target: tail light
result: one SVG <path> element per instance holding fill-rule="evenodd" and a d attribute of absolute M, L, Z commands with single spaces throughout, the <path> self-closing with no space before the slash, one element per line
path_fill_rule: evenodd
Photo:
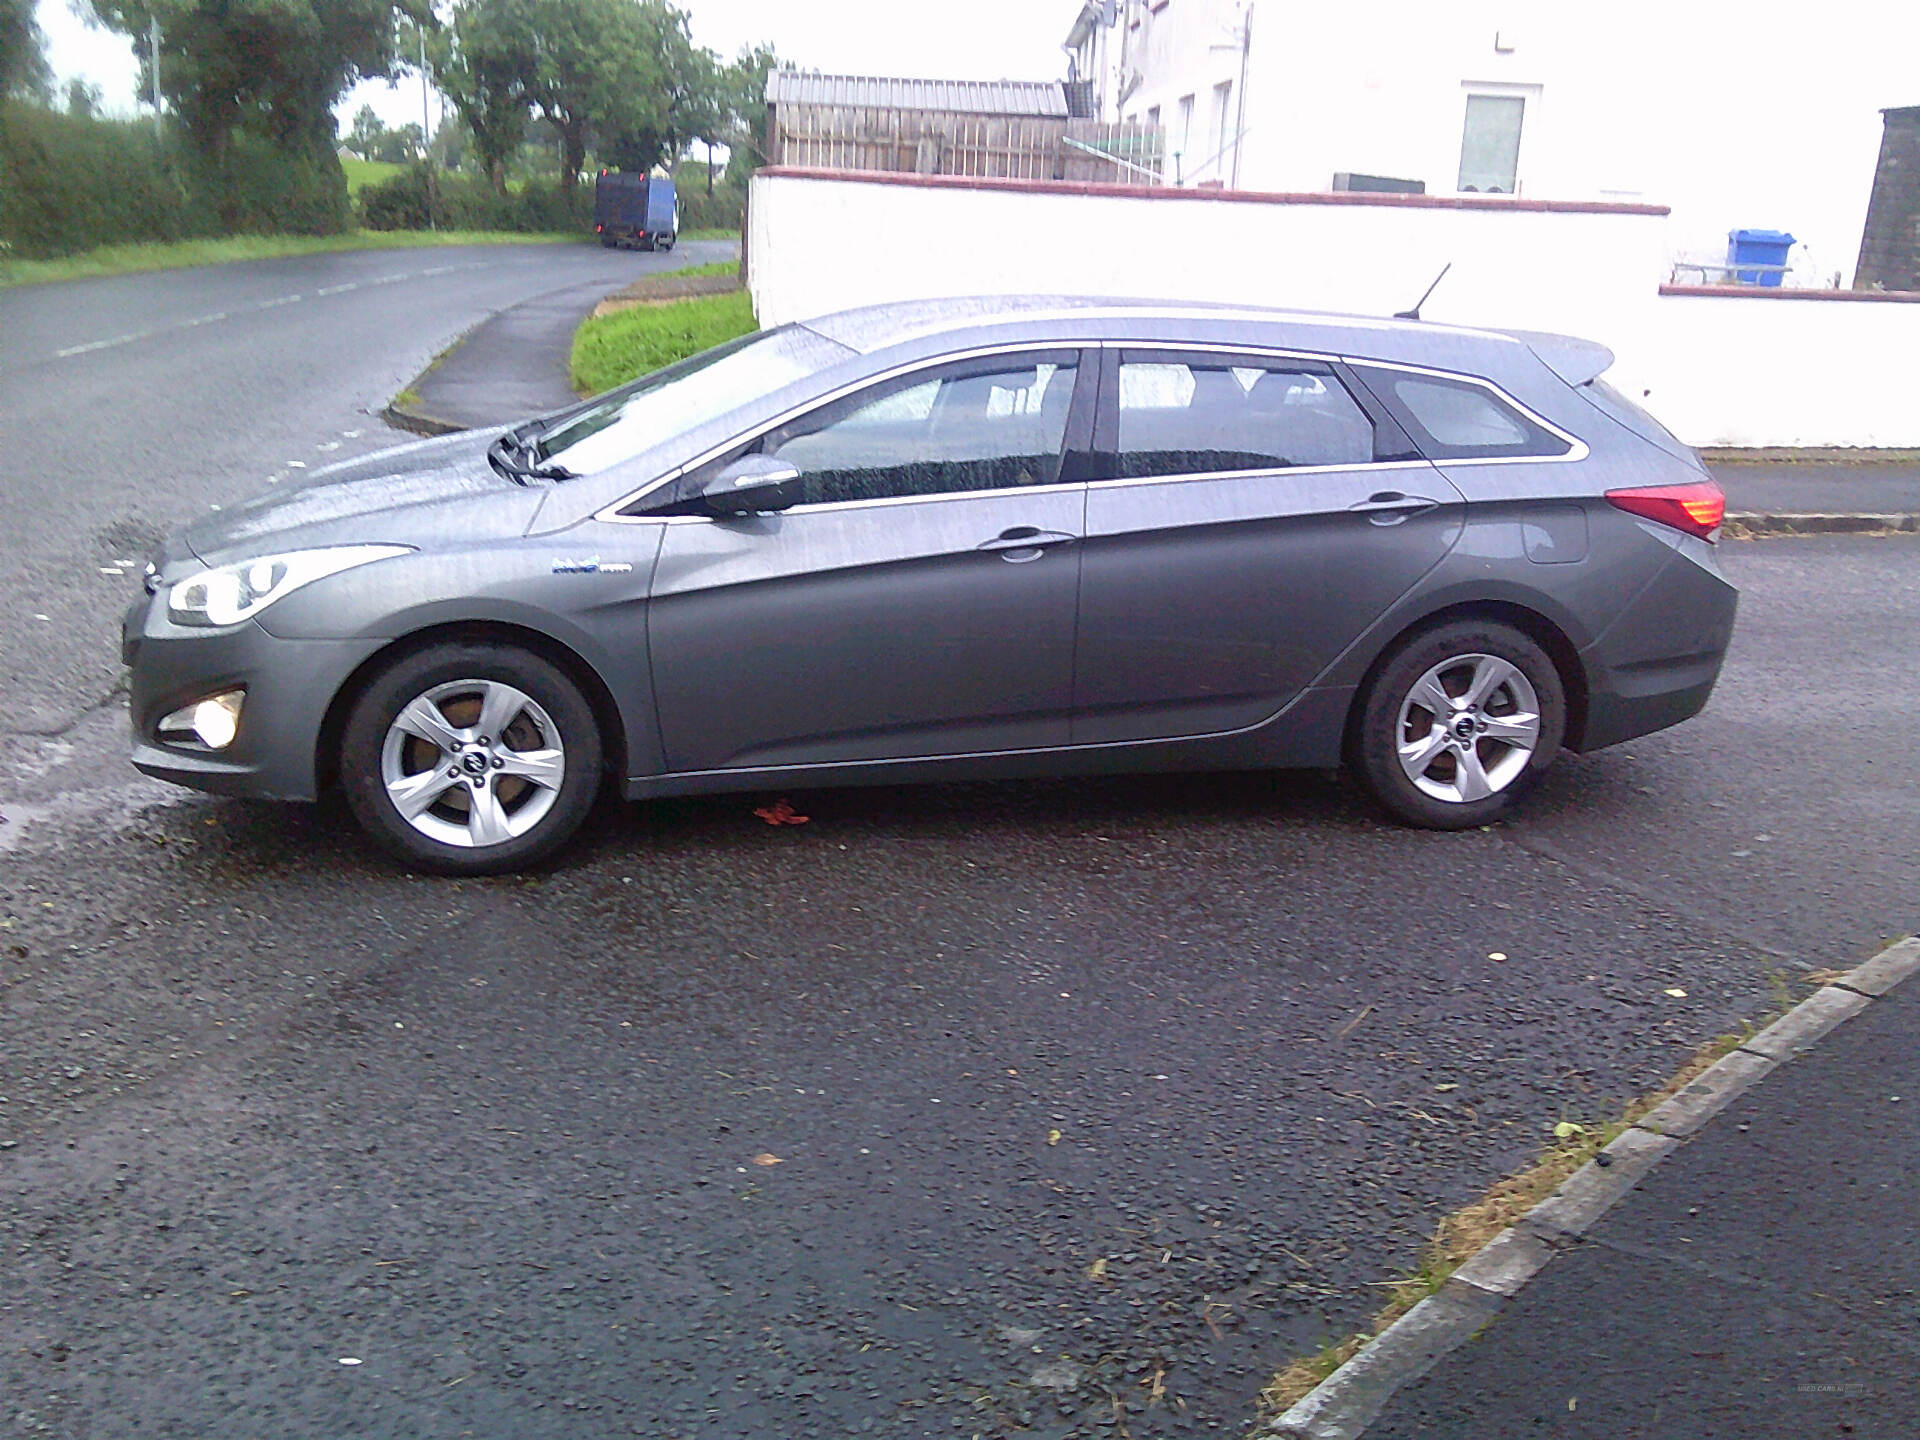
<path fill-rule="evenodd" d="M 1606 493 L 1605 499 L 1617 508 L 1702 538 L 1711 539 L 1724 520 L 1726 505 L 1724 493 L 1713 482 L 1703 481 L 1689 484 L 1614 490 Z"/>

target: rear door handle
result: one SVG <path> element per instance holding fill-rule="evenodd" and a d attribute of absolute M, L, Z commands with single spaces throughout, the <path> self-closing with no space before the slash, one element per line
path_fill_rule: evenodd
<path fill-rule="evenodd" d="M 1076 537 L 1067 533 L 1041 530 L 1035 527 L 1022 526 L 1011 528 L 975 547 L 977 551 L 999 553 L 1003 559 L 1013 563 L 1022 563 L 1039 558 L 1046 548 L 1072 543 Z"/>
<path fill-rule="evenodd" d="M 1348 507 L 1350 512 L 1366 514 L 1372 523 L 1383 526 L 1401 523 L 1412 516 L 1438 507 L 1440 502 L 1430 498 L 1396 491 L 1382 491 L 1374 494 L 1367 499 Z"/>

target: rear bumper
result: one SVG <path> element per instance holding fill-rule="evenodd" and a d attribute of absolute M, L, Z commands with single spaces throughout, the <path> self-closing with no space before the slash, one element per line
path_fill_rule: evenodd
<path fill-rule="evenodd" d="M 270 799 L 311 800 L 318 794 L 318 742 L 328 708 L 355 669 L 387 642 L 379 640 L 329 641 L 279 639 L 251 622 L 220 631 L 171 626 L 157 600 L 144 596 L 129 609 L 123 624 L 122 651 L 130 672 L 130 715 L 133 733 L 132 763 L 143 773 L 205 792 Z M 242 687 L 246 693 L 234 742 L 218 751 L 158 739 L 157 724 L 165 715 L 221 691 Z"/>
<path fill-rule="evenodd" d="M 1588 687 L 1585 723 L 1571 747 L 1584 753 L 1673 726 L 1701 712 L 1716 685 L 1730 641 L 1738 603 L 1738 591 L 1720 575 L 1711 547 L 1701 540 L 1680 539 L 1674 554 L 1631 606 L 1583 653 Z"/>

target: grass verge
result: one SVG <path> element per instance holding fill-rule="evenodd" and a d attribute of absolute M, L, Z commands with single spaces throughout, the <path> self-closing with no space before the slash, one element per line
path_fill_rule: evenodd
<path fill-rule="evenodd" d="M 678 277 L 710 277 L 733 276 L 738 273 L 738 262 L 729 260 L 716 262 L 670 271 L 664 273 Z"/>
<path fill-rule="evenodd" d="M 575 390 L 584 395 L 596 394 L 756 329 L 750 297 L 743 290 L 658 305 L 637 306 L 585 321 L 575 333 L 570 360 L 570 377 Z"/>
<path fill-rule="evenodd" d="M 0 260 L 0 287 L 101 277 L 231 262 L 348 251 L 470 245 L 545 243 L 585 243 L 582 237 L 571 235 L 481 231 L 359 231 L 333 236 L 241 236 L 164 243 L 107 246 L 54 260 Z"/>
<path fill-rule="evenodd" d="M 689 241 L 718 240 L 739 240 L 741 231 L 737 228 L 715 227 L 678 231 L 677 241 L 683 243 Z"/>
<path fill-rule="evenodd" d="M 1761 1020 L 1703 1044 L 1663 1087 L 1629 1104 L 1618 1117 L 1600 1124 L 1575 1126 L 1572 1133 L 1550 1145 L 1533 1165 L 1496 1183 L 1478 1200 L 1442 1219 L 1414 1271 L 1386 1284 L 1388 1300 L 1365 1329 L 1291 1362 L 1260 1392 L 1260 1408 L 1264 1415 L 1275 1416 L 1291 1407 L 1355 1355 L 1369 1341 L 1421 1301 L 1438 1292 L 1453 1272 L 1547 1197 L 1597 1153 L 1635 1123 L 1792 1006 L 1783 980 L 1776 980 L 1779 1008 Z"/>

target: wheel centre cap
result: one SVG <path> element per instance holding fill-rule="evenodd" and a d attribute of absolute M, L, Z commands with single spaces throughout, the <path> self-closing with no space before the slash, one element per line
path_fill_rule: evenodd
<path fill-rule="evenodd" d="M 461 760 L 461 766 L 470 776 L 482 776 L 488 769 L 488 756 L 482 749 L 474 748 L 466 751 Z"/>
<path fill-rule="evenodd" d="M 1454 723 L 1454 730 L 1457 737 L 1464 740 L 1472 737 L 1477 729 L 1473 717 L 1463 715 Z"/>

